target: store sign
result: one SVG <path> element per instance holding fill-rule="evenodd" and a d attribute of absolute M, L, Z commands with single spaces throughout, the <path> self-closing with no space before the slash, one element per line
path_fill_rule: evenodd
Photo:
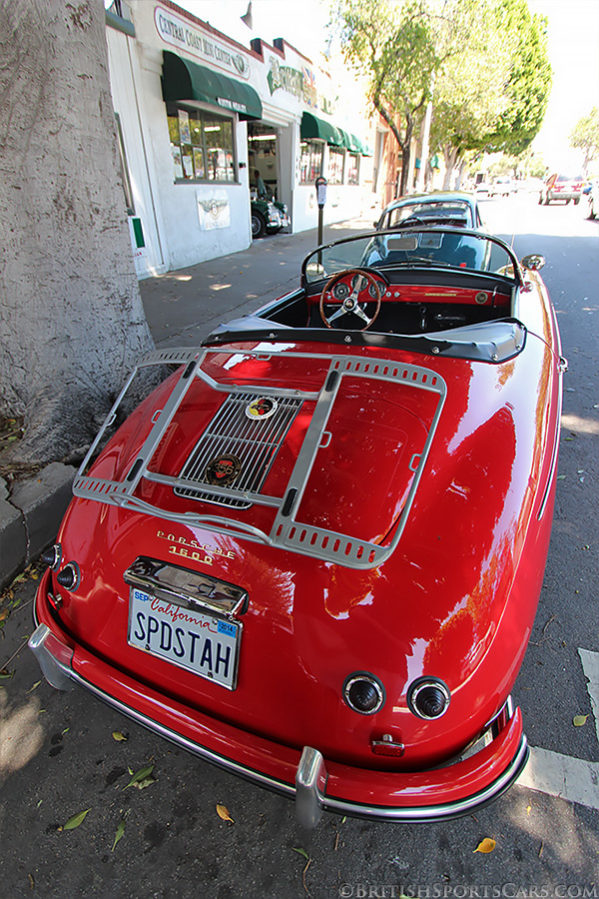
<path fill-rule="evenodd" d="M 267 80 L 271 95 L 279 89 L 294 96 L 306 106 L 331 113 L 333 105 L 327 98 L 318 95 L 315 72 L 304 66 L 301 71 L 288 66 L 282 66 L 276 58 L 270 57 L 269 62 L 270 66 L 267 76 Z"/>
<path fill-rule="evenodd" d="M 209 34 L 158 5 L 155 9 L 155 23 L 159 36 L 168 44 L 185 51 L 201 60 L 244 79 L 250 79 L 250 67 L 248 59 L 240 53 L 226 47 L 226 45 L 216 40 Z"/>
<path fill-rule="evenodd" d="M 200 228 L 203 230 L 212 230 L 230 227 L 231 222 L 230 213 L 230 207 L 228 197 L 224 190 L 213 189 L 210 193 L 198 191 L 196 195 Z"/>

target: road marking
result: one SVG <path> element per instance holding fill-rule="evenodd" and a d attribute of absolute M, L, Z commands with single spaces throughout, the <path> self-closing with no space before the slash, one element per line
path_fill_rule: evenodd
<path fill-rule="evenodd" d="M 530 759 L 524 771 L 516 782 L 522 786 L 599 810 L 599 762 L 587 761 L 537 747 L 531 747 Z M 584 674 L 588 681 L 587 687 L 590 697 L 596 732 L 599 741 L 599 653 L 578 648 Z"/>
<path fill-rule="evenodd" d="M 599 653 L 580 648 L 578 650 L 581 660 L 584 674 L 588 680 L 587 689 L 590 696 L 592 710 L 595 721 L 595 725 L 598 742 L 599 740 Z"/>
<path fill-rule="evenodd" d="M 530 759 L 524 771 L 517 781 L 519 785 L 570 801 L 576 802 L 599 811 L 599 762 L 590 762 L 567 756 L 557 752 L 531 746 Z"/>

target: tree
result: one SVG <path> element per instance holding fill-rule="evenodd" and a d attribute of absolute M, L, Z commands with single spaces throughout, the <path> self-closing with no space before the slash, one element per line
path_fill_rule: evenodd
<path fill-rule="evenodd" d="M 448 181 L 455 166 L 463 164 L 468 156 L 500 151 L 513 155 L 521 154 L 535 137 L 542 123 L 551 84 L 551 72 L 547 56 L 545 19 L 530 15 L 525 0 L 456 0 L 455 10 L 462 15 L 446 15 L 448 36 L 444 39 L 462 47 L 462 53 L 449 53 L 437 77 L 432 130 L 433 147 L 444 154 Z"/>
<path fill-rule="evenodd" d="M 4 468 L 22 463 L 41 464 L 64 457 L 72 448 L 88 443 L 99 413 L 107 409 L 133 359 L 152 346 L 135 276 L 119 169 L 118 150 L 109 81 L 103 5 L 95 0 L 81 0 L 76 4 L 38 0 L 0 0 L 0 41 L 3 63 L 0 67 L 0 157 L 3 173 L 0 188 L 0 237 L 3 250 L 0 271 L 0 416 L 24 416 L 24 437 L 3 454 Z"/>
<path fill-rule="evenodd" d="M 485 148 L 488 152 L 503 151 L 515 155 L 522 153 L 530 144 L 541 128 L 551 90 L 552 74 L 547 47 L 547 22 L 544 16 L 531 15 L 526 0 L 500 0 L 497 7 L 498 27 L 509 43 L 512 58 L 510 75 L 505 88 L 506 106 L 499 116 L 495 128 L 487 139 Z"/>
<path fill-rule="evenodd" d="M 589 164 L 599 156 L 599 108 L 594 106 L 588 114 L 579 120 L 569 136 L 569 142 L 572 147 L 583 151 L 584 155 L 584 160 L 583 164 L 585 175 L 588 175 Z"/>
<path fill-rule="evenodd" d="M 347 62 L 360 72 L 367 75 L 369 99 L 388 126 L 396 141 L 402 158 L 402 166 L 399 193 L 403 194 L 406 190 L 412 139 L 416 127 L 430 97 L 432 77 L 439 64 L 431 21 L 424 0 L 414 0 L 401 4 L 392 4 L 384 0 L 340 0 L 336 14 L 336 25 L 339 32 L 342 51 Z"/>

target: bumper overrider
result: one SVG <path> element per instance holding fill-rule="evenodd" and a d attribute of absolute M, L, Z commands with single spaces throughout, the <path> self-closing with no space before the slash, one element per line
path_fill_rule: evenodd
<path fill-rule="evenodd" d="M 79 646 L 75 647 L 53 618 L 45 600 L 48 579 L 46 575 L 39 586 L 35 607 L 36 628 L 28 642 L 48 683 L 61 691 L 80 685 L 120 712 L 201 758 L 265 787 L 295 799 L 298 821 L 306 827 L 315 827 L 323 810 L 369 819 L 412 823 L 442 821 L 470 813 L 500 796 L 518 777 L 526 764 L 529 752 L 519 709 L 514 710 L 510 698 L 478 742 L 483 748 L 444 766 L 425 771 L 393 772 L 359 768 L 324 759 L 318 749 L 306 746 L 301 751 L 246 732 L 202 713 L 146 687 L 142 691 L 136 681 Z"/>

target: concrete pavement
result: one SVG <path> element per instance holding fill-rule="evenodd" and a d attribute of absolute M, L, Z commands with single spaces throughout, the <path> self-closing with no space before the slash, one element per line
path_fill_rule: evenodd
<path fill-rule="evenodd" d="M 265 303 L 293 289 L 298 285 L 301 261 L 317 244 L 317 228 L 297 234 L 277 234 L 254 241 L 247 250 L 141 281 L 140 292 L 151 332 L 157 346 L 196 345 L 220 323 L 254 311 Z M 377 214 L 375 209 L 370 215 L 346 222 L 325 226 L 323 240 L 327 243 L 371 229 Z"/>
<path fill-rule="evenodd" d="M 142 281 L 140 291 L 150 330 L 157 346 L 196 346 L 220 323 L 254 311 L 268 301 L 288 292 L 298 285 L 301 261 L 317 244 L 317 228 L 297 234 L 277 234 L 254 241 L 247 250 Z M 0 591 L 46 547 L 52 543 L 71 497 L 71 489 L 76 467 L 56 462 L 26 480 L 15 482 L 11 490 L 0 478 Z M 375 209 L 366 217 L 325 227 L 323 236 L 326 243 L 371 229 L 377 213 Z"/>

